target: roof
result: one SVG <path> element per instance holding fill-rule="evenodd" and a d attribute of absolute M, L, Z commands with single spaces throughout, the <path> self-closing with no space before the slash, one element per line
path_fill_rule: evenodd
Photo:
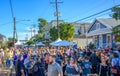
<path fill-rule="evenodd" d="M 118 25 L 120 25 L 120 20 L 116 20 L 112 18 L 97 18 L 99 19 L 95 19 L 92 23 L 88 29 L 88 33 L 89 32 L 91 28 L 94 24 L 95 22 L 96 24 L 96 20 L 97 21 L 103 24 L 109 28 L 111 29 Z"/>
<path fill-rule="evenodd" d="M 98 18 L 100 19 L 95 19 L 97 20 L 103 24 L 111 28 L 116 27 L 114 26 L 120 25 L 120 20 L 116 20 L 112 18 Z"/>
<path fill-rule="evenodd" d="M 112 28 L 117 27 L 115 26 L 120 25 L 120 20 L 116 20 L 112 18 L 98 18 L 100 19 L 95 19 L 89 28 L 87 34 L 87 36 L 90 36 L 103 34 L 112 33 Z M 92 31 L 90 31 L 91 28 L 96 22 L 97 21 L 106 26 L 107 26 L 107 28 L 99 29 Z"/>
<path fill-rule="evenodd" d="M 93 31 L 92 31 L 88 33 L 87 32 L 87 36 L 90 36 L 103 34 L 112 33 L 111 29 L 106 28 L 104 29 L 100 29 Z"/>

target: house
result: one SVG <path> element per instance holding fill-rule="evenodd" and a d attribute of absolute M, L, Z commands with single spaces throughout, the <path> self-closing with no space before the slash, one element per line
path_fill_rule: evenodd
<path fill-rule="evenodd" d="M 4 35 L 0 34 L 0 42 L 2 42 L 6 41 L 6 37 Z"/>
<path fill-rule="evenodd" d="M 84 47 L 83 48 L 89 44 L 91 41 L 92 43 L 92 38 L 90 37 L 86 37 L 86 33 L 89 27 L 90 27 L 90 23 L 71 23 L 73 24 L 75 29 L 74 32 L 74 37 L 72 41 L 76 43 L 78 43 L 76 44 L 80 47 Z"/>
<path fill-rule="evenodd" d="M 87 32 L 87 37 L 92 37 L 92 42 L 95 44 L 96 48 L 103 47 L 108 47 L 106 46 L 113 47 L 114 41 L 114 35 L 112 34 L 113 30 L 112 30 L 115 26 L 120 25 L 120 20 L 116 20 L 111 18 L 102 18 L 98 19 L 95 19 L 91 25 L 90 26 L 90 27 Z"/>
<path fill-rule="evenodd" d="M 73 24 L 75 29 L 74 32 L 74 39 L 73 37 L 72 42 L 74 42 L 78 44 L 78 46 L 83 47 L 85 47 L 86 46 L 86 33 L 90 25 L 90 23 L 71 23 Z M 47 24 L 44 28 L 44 35 L 45 39 L 50 40 L 51 36 L 50 38 L 50 33 L 49 32 L 50 28 L 56 26 L 57 28 L 57 21 L 55 20 L 53 20 Z M 90 37 L 87 38 L 88 39 L 88 43 L 90 43 L 92 40 L 92 38 Z M 65 22 L 63 20 L 59 20 L 59 24 Z M 67 22 L 70 23 L 72 22 Z"/>

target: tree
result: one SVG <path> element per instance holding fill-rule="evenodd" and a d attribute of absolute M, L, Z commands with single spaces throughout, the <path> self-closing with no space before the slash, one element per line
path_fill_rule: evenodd
<path fill-rule="evenodd" d="M 42 28 L 45 27 L 47 25 L 47 21 L 45 19 L 41 18 L 38 19 L 39 25 L 39 29 L 38 33 L 43 33 L 44 29 Z"/>
<path fill-rule="evenodd" d="M 120 19 L 120 7 L 116 6 L 115 7 L 114 6 L 112 10 L 113 12 L 113 18 L 117 20 Z"/>
<path fill-rule="evenodd" d="M 60 25 L 59 23 L 60 31 L 60 37 L 62 40 L 66 39 L 64 40 L 69 40 L 69 41 L 73 38 L 74 34 L 74 25 L 73 24 L 65 23 L 61 23 Z M 58 37 L 58 32 L 57 34 L 58 29 L 57 31 L 56 27 L 52 27 L 54 28 L 51 28 L 49 32 L 50 32 L 50 35 L 52 40 L 56 40 Z"/>
<path fill-rule="evenodd" d="M 51 37 L 51 41 L 52 39 L 53 41 L 57 39 L 58 37 L 58 32 L 57 34 L 58 30 L 55 28 L 57 27 L 52 27 L 49 32 Z"/>
<path fill-rule="evenodd" d="M 7 45 L 8 47 L 12 47 L 14 43 L 13 42 L 13 38 L 8 38 Z M 15 39 L 15 42 L 17 42 L 17 39 Z"/>
<path fill-rule="evenodd" d="M 47 24 L 47 21 L 45 19 L 41 18 L 38 19 L 39 24 L 38 28 L 39 26 L 38 34 L 37 35 L 33 37 L 35 41 L 39 41 L 39 40 L 44 38 L 44 33 L 43 35 L 44 29 L 44 28 Z"/>
<path fill-rule="evenodd" d="M 6 49 L 8 46 L 6 41 L 5 42 L 1 42 L 3 43 L 0 45 L 1 48 Z"/>
<path fill-rule="evenodd" d="M 95 46 L 91 41 L 88 46 L 90 49 L 94 49 L 95 47 Z"/>
<path fill-rule="evenodd" d="M 34 42 L 42 40 L 44 36 L 42 35 L 44 34 L 39 33 L 32 38 Z"/>
<path fill-rule="evenodd" d="M 34 44 L 34 41 L 32 40 L 30 40 L 25 43 L 28 45 Z"/>
<path fill-rule="evenodd" d="M 117 25 L 117 26 L 113 28 L 113 33 L 115 36 L 116 37 L 115 42 L 120 42 L 120 25 Z M 114 6 L 112 10 L 113 12 L 113 18 L 117 20 L 119 20 L 120 18 L 120 7 L 116 6 L 115 7 Z"/>
<path fill-rule="evenodd" d="M 117 26 L 113 28 L 113 33 L 115 36 L 115 42 L 120 42 L 120 25 Z"/>

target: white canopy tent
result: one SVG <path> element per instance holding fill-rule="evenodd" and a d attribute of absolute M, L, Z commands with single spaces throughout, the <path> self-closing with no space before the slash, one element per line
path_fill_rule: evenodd
<path fill-rule="evenodd" d="M 51 43 L 49 44 L 52 45 L 53 45 L 61 41 L 62 41 L 59 37 L 58 39 Z"/>
<path fill-rule="evenodd" d="M 15 44 L 15 46 L 19 46 L 24 45 L 18 40 Z"/>
<path fill-rule="evenodd" d="M 31 44 L 28 46 L 33 47 L 35 46 L 35 44 Z"/>
<path fill-rule="evenodd" d="M 74 43 L 64 40 L 62 41 L 60 41 L 54 44 L 53 46 L 73 46 L 74 44 Z"/>
<path fill-rule="evenodd" d="M 35 45 L 40 46 L 44 46 L 46 45 L 41 42 L 39 42 Z"/>
<path fill-rule="evenodd" d="M 120 42 L 116 42 L 116 45 L 120 45 Z"/>

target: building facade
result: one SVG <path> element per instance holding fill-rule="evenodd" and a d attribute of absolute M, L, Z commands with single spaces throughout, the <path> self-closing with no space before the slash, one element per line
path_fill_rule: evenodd
<path fill-rule="evenodd" d="M 87 42 L 86 39 L 86 33 L 89 27 L 90 27 L 90 23 L 71 23 L 73 24 L 75 29 L 74 32 L 74 38 L 72 39 L 72 43 L 73 42 L 77 43 L 79 47 L 84 47 L 92 41 L 92 38 L 90 37 L 87 38 Z M 56 20 L 54 20 L 52 21 L 45 26 L 44 29 L 44 35 L 45 39 L 50 39 L 51 38 L 50 35 L 49 31 L 51 27 L 52 27 L 56 26 L 57 29 L 57 23 Z M 59 23 L 63 23 L 64 21 L 63 20 L 59 20 Z"/>
<path fill-rule="evenodd" d="M 6 41 L 6 37 L 4 35 L 0 34 L 0 42 L 2 42 Z"/>
<path fill-rule="evenodd" d="M 99 19 L 95 19 L 91 25 L 87 32 L 87 37 L 92 37 L 92 41 L 94 44 L 96 48 L 103 47 L 109 47 L 107 46 L 112 47 L 113 47 L 114 41 L 114 35 L 112 34 L 113 30 L 112 29 L 116 26 L 120 24 L 120 20 L 117 20 L 110 18 L 101 19 L 103 18 Z"/>
<path fill-rule="evenodd" d="M 86 37 L 86 33 L 89 27 L 90 27 L 90 23 L 73 23 L 75 29 L 74 33 L 74 37 L 72 41 L 78 44 L 78 46 L 83 48 L 89 44 L 91 41 L 92 43 L 92 37 Z"/>

